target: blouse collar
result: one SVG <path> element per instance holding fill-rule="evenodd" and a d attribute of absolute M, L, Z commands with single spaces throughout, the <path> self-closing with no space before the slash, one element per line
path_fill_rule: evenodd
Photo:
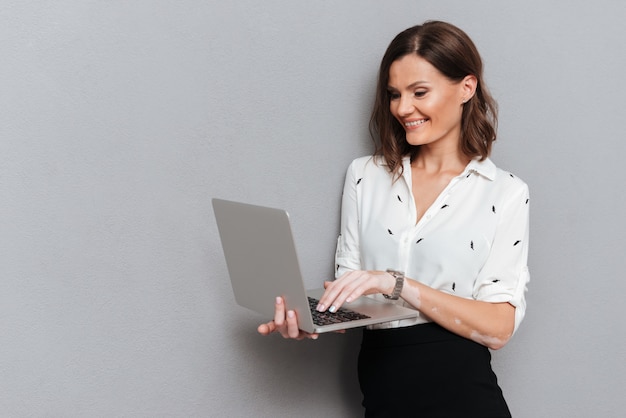
<path fill-rule="evenodd" d="M 497 169 L 494 163 L 488 158 L 485 158 L 482 162 L 477 158 L 473 158 L 467 166 L 464 172 L 475 172 L 484 177 L 490 180 L 494 180 L 496 176 Z"/>
<path fill-rule="evenodd" d="M 488 157 L 481 161 L 476 157 L 470 161 L 466 167 L 461 175 L 466 175 L 470 173 L 470 172 L 474 172 L 484 177 L 489 180 L 494 180 L 496 176 L 497 169 L 494 163 Z M 402 165 L 403 163 L 404 173 L 410 172 L 410 156 L 403 156 Z"/>

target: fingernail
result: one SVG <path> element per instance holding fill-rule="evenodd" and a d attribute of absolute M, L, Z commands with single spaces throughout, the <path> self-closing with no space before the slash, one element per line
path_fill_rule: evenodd
<path fill-rule="evenodd" d="M 291 310 L 287 312 L 287 316 L 290 318 L 293 318 L 295 315 L 294 311 Z"/>
<path fill-rule="evenodd" d="M 318 339 L 318 335 L 316 334 L 315 334 L 311 336 L 311 339 L 316 340 Z"/>
<path fill-rule="evenodd" d="M 333 313 L 335 312 L 337 308 L 333 305 L 331 305 L 329 309 L 330 312 Z"/>
<path fill-rule="evenodd" d="M 280 297 L 276 297 L 276 304 L 281 304 L 282 302 L 282 298 Z"/>
<path fill-rule="evenodd" d="M 324 305 L 320 304 L 319 303 L 316 307 L 316 310 L 320 312 L 323 312 L 324 308 L 325 308 Z"/>

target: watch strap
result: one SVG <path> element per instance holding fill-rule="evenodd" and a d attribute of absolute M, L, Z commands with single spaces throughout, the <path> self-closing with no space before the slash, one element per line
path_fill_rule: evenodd
<path fill-rule="evenodd" d="M 389 269 L 386 271 L 393 276 L 396 280 L 394 288 L 391 294 L 382 294 L 386 299 L 393 300 L 398 300 L 402 291 L 405 277 L 403 272 L 395 270 Z"/>

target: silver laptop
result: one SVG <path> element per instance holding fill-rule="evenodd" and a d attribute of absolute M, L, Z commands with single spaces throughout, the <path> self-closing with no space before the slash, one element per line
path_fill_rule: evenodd
<path fill-rule="evenodd" d="M 319 333 L 414 317 L 418 314 L 416 310 L 410 309 L 388 302 L 376 300 L 365 295 L 350 303 L 344 304 L 341 311 L 334 314 L 326 312 L 321 319 L 313 317 L 318 315 L 314 308 L 325 289 L 306 290 L 300 269 L 288 213 L 283 210 L 218 199 L 212 199 L 214 211 L 236 302 L 240 305 L 262 314 L 269 320 L 274 317 L 274 303 L 277 296 L 283 296 L 287 308 L 296 311 L 300 328 L 305 331 Z"/>

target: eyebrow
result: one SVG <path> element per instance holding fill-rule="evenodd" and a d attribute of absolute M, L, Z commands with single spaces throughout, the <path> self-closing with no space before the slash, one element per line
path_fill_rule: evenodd
<path fill-rule="evenodd" d="M 413 89 L 423 84 L 431 84 L 427 81 L 416 81 L 405 87 L 408 89 Z M 392 86 L 388 85 L 387 89 L 390 90 L 397 90 L 398 89 Z"/>

